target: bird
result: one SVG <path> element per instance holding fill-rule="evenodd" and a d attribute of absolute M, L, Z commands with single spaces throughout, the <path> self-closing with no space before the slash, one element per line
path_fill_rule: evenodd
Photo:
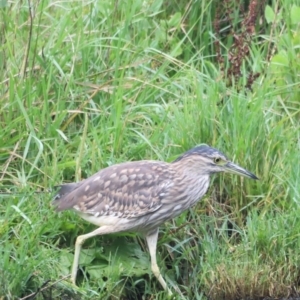
<path fill-rule="evenodd" d="M 85 220 L 96 225 L 97 229 L 86 234 L 78 236 L 75 243 L 75 251 L 71 274 L 71 281 L 75 286 L 80 253 L 84 241 L 92 237 L 107 234 L 122 232 L 135 232 L 144 236 L 147 243 L 151 261 L 151 270 L 163 288 L 170 296 L 172 293 L 163 277 L 157 264 L 156 253 L 159 228 L 164 222 L 177 216 L 197 203 L 206 193 L 209 187 L 210 176 L 216 173 L 223 172 L 233 173 L 257 180 L 257 176 L 229 160 L 222 152 L 205 144 L 201 144 L 189 150 L 170 163 L 161 161 L 149 160 L 131 161 L 113 165 L 103 169 L 91 176 L 77 183 L 69 183 L 60 185 L 53 203 L 58 211 L 73 209 Z"/>

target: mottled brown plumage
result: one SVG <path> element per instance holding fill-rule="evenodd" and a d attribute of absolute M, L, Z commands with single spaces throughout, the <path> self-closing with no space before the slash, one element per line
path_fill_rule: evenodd
<path fill-rule="evenodd" d="M 140 232 L 145 235 L 151 256 L 152 270 L 164 288 L 171 293 L 161 275 L 156 262 L 156 246 L 159 226 L 167 220 L 176 216 L 196 203 L 207 191 L 209 184 L 209 176 L 214 173 L 228 171 L 256 179 L 258 178 L 248 171 L 228 161 L 224 154 L 213 148 L 202 145 L 194 148 L 186 152 L 172 163 L 157 161 L 139 161 L 123 163 L 106 168 L 78 183 L 62 185 L 54 202 L 58 211 L 73 209 L 84 219 L 100 227 L 94 231 L 78 237 L 76 242 L 74 262 L 72 272 L 72 281 L 75 281 L 81 246 L 86 239 L 96 235 L 126 231 Z"/>
<path fill-rule="evenodd" d="M 121 218 L 130 218 L 139 217 L 157 210 L 162 205 L 161 201 L 163 196 L 167 194 L 169 190 L 168 185 L 173 181 L 174 175 L 174 171 L 168 168 L 166 163 L 151 161 L 137 161 L 116 165 L 102 170 L 85 180 L 72 186 L 74 189 L 64 194 L 57 202 L 57 211 L 74 208 L 75 210 L 96 216 L 105 216 L 112 215 Z M 60 193 L 65 193 L 62 189 Z"/>

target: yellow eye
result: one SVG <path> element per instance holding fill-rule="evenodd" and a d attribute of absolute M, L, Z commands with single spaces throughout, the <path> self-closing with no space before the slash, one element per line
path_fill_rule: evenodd
<path fill-rule="evenodd" d="M 215 164 L 219 164 L 222 160 L 220 157 L 216 157 L 215 159 L 214 157 L 214 162 Z"/>

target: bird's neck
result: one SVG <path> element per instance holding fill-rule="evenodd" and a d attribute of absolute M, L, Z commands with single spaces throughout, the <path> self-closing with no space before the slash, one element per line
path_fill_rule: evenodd
<path fill-rule="evenodd" d="M 186 196 L 186 202 L 188 207 L 192 206 L 204 196 L 208 189 L 210 180 L 209 174 L 201 172 L 201 168 L 196 168 L 193 166 L 188 168 L 186 167 L 181 168 L 174 165 L 176 172 L 180 173 L 180 176 L 176 176 L 176 184 L 181 193 Z"/>

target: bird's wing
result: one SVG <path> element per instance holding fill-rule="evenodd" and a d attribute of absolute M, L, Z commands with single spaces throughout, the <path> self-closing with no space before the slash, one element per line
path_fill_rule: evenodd
<path fill-rule="evenodd" d="M 81 212 L 91 214 L 96 216 L 111 215 L 126 218 L 132 218 L 141 216 L 155 211 L 161 207 L 163 199 L 169 195 L 169 190 L 173 183 L 172 179 L 174 175 L 170 169 L 168 163 L 153 161 L 137 161 L 112 166 L 102 170 L 90 177 L 78 183 L 67 184 L 62 186 L 58 193 L 59 195 L 54 201 L 58 211 L 69 209 L 74 209 Z"/>

